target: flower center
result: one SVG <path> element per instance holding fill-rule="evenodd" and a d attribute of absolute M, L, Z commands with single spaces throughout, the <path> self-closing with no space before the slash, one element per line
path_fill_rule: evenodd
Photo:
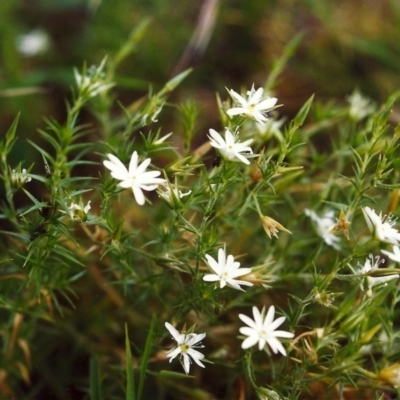
<path fill-rule="evenodd" d="M 186 353 L 189 348 L 189 347 L 188 345 L 184 343 L 185 344 L 181 344 L 180 347 L 182 353 Z"/>
<path fill-rule="evenodd" d="M 259 332 L 259 337 L 263 339 L 266 339 L 268 336 L 267 332 L 263 329 Z"/>

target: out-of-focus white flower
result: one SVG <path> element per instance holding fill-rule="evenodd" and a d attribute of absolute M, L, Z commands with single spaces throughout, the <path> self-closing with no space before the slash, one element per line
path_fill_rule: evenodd
<path fill-rule="evenodd" d="M 375 105 L 367 98 L 362 96 L 359 91 L 355 90 L 348 98 L 348 101 L 350 105 L 349 112 L 349 116 L 355 121 L 359 121 L 361 120 L 375 111 Z"/>
<path fill-rule="evenodd" d="M 201 361 L 204 357 L 204 355 L 195 349 L 198 348 L 204 348 L 204 345 L 198 344 L 206 335 L 205 333 L 199 334 L 191 333 L 187 334 L 179 333 L 172 325 L 165 321 L 165 326 L 171 334 L 173 338 L 177 343 L 177 346 L 167 352 L 167 357 L 170 358 L 170 362 L 177 356 L 179 355 L 181 364 L 186 374 L 189 374 L 190 369 L 191 359 L 193 359 L 197 365 L 205 368 L 205 366 Z"/>
<path fill-rule="evenodd" d="M 21 186 L 25 184 L 26 183 L 31 181 L 31 177 L 27 176 L 27 170 L 23 168 L 21 172 L 19 172 L 13 169 L 11 175 L 11 181 L 19 186 Z"/>
<path fill-rule="evenodd" d="M 384 250 L 381 250 L 381 252 L 387 256 L 393 261 L 397 263 L 400 263 L 400 247 L 395 245 L 393 245 L 393 251 L 392 253 L 388 251 Z"/>
<path fill-rule="evenodd" d="M 48 35 L 44 30 L 39 29 L 35 29 L 24 35 L 19 36 L 17 39 L 17 48 L 19 52 L 23 55 L 27 57 L 32 57 L 42 53 L 46 52 L 50 46 L 50 39 Z"/>
<path fill-rule="evenodd" d="M 90 203 L 92 202 L 90 201 L 89 200 L 85 207 L 81 199 L 79 203 L 79 204 L 72 202 L 68 208 L 70 218 L 73 220 L 80 222 L 84 222 L 87 218 L 87 214 L 91 208 Z"/>
<path fill-rule="evenodd" d="M 255 307 L 252 308 L 254 320 L 243 314 L 239 314 L 239 318 L 249 327 L 243 327 L 239 330 L 243 335 L 248 336 L 242 343 L 242 348 L 247 349 L 257 344 L 260 351 L 268 344 L 274 354 L 280 353 L 286 357 L 286 352 L 283 346 L 277 338 L 293 338 L 294 334 L 290 332 L 275 330 L 285 321 L 286 317 L 280 317 L 273 321 L 275 313 L 275 307 L 271 305 L 265 317 L 265 308 L 263 308 L 261 312 Z"/>
<path fill-rule="evenodd" d="M 224 159 L 237 162 L 242 162 L 246 164 L 250 164 L 249 159 L 248 161 L 249 154 L 253 154 L 252 149 L 248 145 L 252 143 L 253 139 L 248 139 L 242 143 L 236 140 L 238 136 L 237 134 L 232 134 L 229 129 L 226 129 L 225 134 L 225 140 L 219 133 L 213 129 L 209 129 L 210 136 L 209 134 L 210 143 L 213 147 L 218 149 Z M 248 154 L 240 154 L 242 153 L 250 153 Z"/>
<path fill-rule="evenodd" d="M 360 286 L 362 290 L 366 289 L 368 297 L 372 295 L 372 288 L 375 286 L 384 285 L 386 286 L 388 282 L 399 277 L 399 274 L 387 274 L 384 268 L 379 268 L 379 265 L 384 263 L 384 260 L 377 256 L 375 257 L 370 253 L 363 266 L 359 263 L 356 271 L 354 272 L 358 275 L 364 278 L 364 279 Z"/>
<path fill-rule="evenodd" d="M 278 120 L 272 117 L 270 118 L 269 118 L 265 124 L 263 123 L 256 123 L 256 126 L 260 136 L 264 139 L 266 139 L 272 136 L 274 136 L 281 142 L 285 141 L 282 133 L 281 128 L 285 121 L 285 117 Z"/>
<path fill-rule="evenodd" d="M 398 246 L 400 239 L 400 233 L 393 226 L 396 221 L 391 215 L 384 215 L 383 217 L 381 212 L 377 216 L 376 212 L 369 207 L 363 207 L 362 210 L 367 224 L 370 231 L 373 235 L 375 239 L 383 242 L 387 242 Z"/>
<path fill-rule="evenodd" d="M 105 65 L 106 57 L 98 67 L 94 66 L 90 67 L 88 71 L 84 70 L 84 73 L 82 74 L 76 69 L 74 69 L 75 81 L 80 93 L 82 96 L 93 97 L 97 96 L 100 93 L 105 91 L 114 86 L 114 83 L 108 83 L 104 81 L 104 74 L 103 70 Z"/>
<path fill-rule="evenodd" d="M 191 194 L 192 191 L 190 189 L 188 192 L 184 192 L 180 191 L 176 183 L 173 185 L 167 182 L 166 183 L 159 186 L 157 190 L 158 195 L 172 207 L 175 207 L 180 205 L 181 204 L 180 199 Z"/>
<path fill-rule="evenodd" d="M 140 164 L 138 164 L 138 155 L 135 150 L 130 158 L 129 171 L 120 160 L 115 156 L 111 154 L 107 154 L 108 160 L 103 161 L 103 165 L 111 171 L 111 176 L 116 179 L 121 181 L 118 185 L 123 188 L 131 188 L 133 192 L 136 202 L 140 205 L 144 205 L 145 201 L 145 197 L 142 190 L 149 191 L 156 190 L 158 186 L 165 183 L 165 179 L 157 177 L 162 173 L 159 171 L 146 171 L 147 168 L 152 160 L 149 158 L 145 160 Z"/>
<path fill-rule="evenodd" d="M 228 286 L 238 290 L 244 291 L 239 285 L 252 286 L 254 285 L 250 282 L 241 280 L 238 280 L 235 278 L 249 274 L 253 270 L 250 268 L 240 268 L 240 263 L 234 260 L 234 257 L 231 255 L 226 256 L 226 251 L 221 247 L 218 252 L 218 262 L 214 258 L 207 254 L 205 255 L 206 261 L 209 267 L 214 273 L 206 275 L 203 278 L 204 281 L 211 282 L 215 282 L 219 281 L 219 287 L 222 288 Z"/>
<path fill-rule="evenodd" d="M 326 244 L 338 250 L 341 248 L 339 244 L 340 240 L 332 231 L 336 223 L 333 210 L 326 210 L 322 217 L 318 216 L 313 210 L 305 209 L 305 214 L 310 217 L 313 222 L 316 229 L 318 235 L 324 240 Z"/>
<path fill-rule="evenodd" d="M 253 84 L 251 90 L 247 91 L 247 99 L 243 96 L 240 95 L 231 89 L 227 89 L 230 95 L 239 107 L 234 107 L 226 111 L 229 116 L 238 115 L 245 115 L 249 117 L 262 124 L 266 122 L 269 119 L 264 114 L 274 108 L 277 102 L 277 98 L 272 97 L 262 98 L 264 89 L 260 87 L 259 89 L 255 90 Z"/>

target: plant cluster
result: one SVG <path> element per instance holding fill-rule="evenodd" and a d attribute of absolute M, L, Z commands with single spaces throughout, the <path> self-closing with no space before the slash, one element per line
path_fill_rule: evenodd
<path fill-rule="evenodd" d="M 324 104 L 309 98 L 292 119 L 279 114 L 279 100 L 272 95 L 277 79 L 299 38 L 292 41 L 262 87 L 217 94 L 220 127 L 210 125 L 205 133 L 197 129 L 202 107 L 191 99 L 175 106 L 166 102 L 170 92 L 188 76 L 189 70 L 168 81 L 163 88 L 115 111 L 114 91 L 118 65 L 136 44 L 134 35 L 119 53 L 95 66 L 75 73 L 76 86 L 63 123 L 50 119 L 40 133 L 45 145 L 28 142 L 41 155 L 42 165 L 9 165 L 9 158 L 18 138 L 18 117 L 0 142 L 1 179 L 5 195 L 1 203 L 2 241 L 0 280 L 1 335 L 0 394 L 7 398 L 34 398 L 49 389 L 60 396 L 68 387 L 92 399 L 108 398 L 267 399 L 334 398 L 386 398 L 397 393 L 400 383 L 398 305 L 400 298 L 399 284 L 400 234 L 397 229 L 399 186 L 398 142 L 400 131 L 392 116 L 399 92 L 378 107 L 356 91 L 343 104 Z M 181 123 L 175 133 L 165 132 L 158 120 L 168 111 L 178 113 Z M 80 123 L 82 109 L 89 109 L 96 120 L 95 127 Z M 88 366 L 81 375 L 73 371 L 81 362 Z M 25 205 L 16 205 L 15 196 L 24 195 Z M 61 342 L 67 341 L 72 351 L 66 351 Z"/>

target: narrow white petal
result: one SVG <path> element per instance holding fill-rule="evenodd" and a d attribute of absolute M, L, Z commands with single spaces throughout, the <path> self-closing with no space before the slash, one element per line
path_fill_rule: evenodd
<path fill-rule="evenodd" d="M 239 332 L 244 335 L 247 336 L 258 336 L 258 334 L 253 328 L 247 327 L 241 327 L 240 329 L 239 327 Z"/>
<path fill-rule="evenodd" d="M 219 268 L 221 271 L 224 267 L 226 263 L 226 257 L 225 252 L 223 248 L 220 248 L 218 252 L 218 260 Z"/>
<path fill-rule="evenodd" d="M 277 98 L 271 97 L 272 98 L 267 98 L 258 103 L 256 107 L 256 110 L 266 110 L 274 107 L 277 102 Z"/>
<path fill-rule="evenodd" d="M 183 361 L 183 363 L 181 358 L 181 363 L 186 374 L 189 374 L 190 370 L 190 361 L 189 357 L 186 353 L 182 353 Z"/>
<path fill-rule="evenodd" d="M 245 98 L 233 90 L 229 90 L 229 93 L 234 100 L 242 106 L 245 107 L 247 106 L 247 102 Z"/>
<path fill-rule="evenodd" d="M 246 315 L 244 314 L 239 314 L 239 318 L 246 324 L 252 328 L 256 330 L 258 330 L 259 326 L 257 325 L 255 321 L 254 321 Z"/>
<path fill-rule="evenodd" d="M 145 198 L 143 193 L 141 189 L 142 188 L 136 187 L 138 186 L 133 186 L 132 188 L 135 199 L 139 206 L 140 205 L 144 205 L 145 203 Z"/>
<path fill-rule="evenodd" d="M 264 348 L 266 344 L 266 339 L 264 338 L 259 338 L 259 342 L 258 344 L 259 350 L 265 349 Z"/>
<path fill-rule="evenodd" d="M 216 260 L 207 254 L 205 255 L 207 262 L 207 263 L 211 270 L 217 274 L 219 276 L 221 273 L 221 268 L 219 264 L 218 264 Z"/>
<path fill-rule="evenodd" d="M 286 338 L 293 338 L 295 336 L 294 333 L 285 331 L 274 331 L 273 334 L 275 337 Z"/>
<path fill-rule="evenodd" d="M 277 354 L 279 351 L 282 355 L 286 356 L 287 355 L 285 350 L 283 346 L 278 339 L 274 338 L 268 338 L 267 343 L 268 341 L 268 344 L 274 353 Z"/>
<path fill-rule="evenodd" d="M 173 349 L 168 351 L 166 356 L 170 358 L 169 362 L 171 362 L 175 357 L 181 353 L 181 351 L 180 347 L 177 347 Z"/>
<path fill-rule="evenodd" d="M 135 150 L 132 154 L 131 159 L 129 165 L 129 173 L 132 174 L 136 170 L 138 162 L 138 154 Z"/>
<path fill-rule="evenodd" d="M 230 287 L 234 289 L 239 290 L 244 292 L 245 290 L 239 286 L 239 282 L 241 282 L 242 281 L 237 281 L 230 279 L 225 282 L 224 280 L 224 287 L 226 283 L 229 287 Z"/>
<path fill-rule="evenodd" d="M 198 360 L 200 360 L 204 358 L 204 355 L 198 351 L 192 348 L 190 348 L 187 350 L 187 354 L 192 357 L 195 361 Z"/>
<path fill-rule="evenodd" d="M 259 89 L 249 97 L 249 103 L 251 100 L 251 103 L 255 104 L 259 103 L 262 97 L 264 90 L 261 86 Z"/>
<path fill-rule="evenodd" d="M 230 278 L 234 278 L 246 275 L 250 273 L 251 273 L 252 269 L 250 268 L 237 268 L 239 269 L 234 269 L 229 273 Z"/>
<path fill-rule="evenodd" d="M 209 129 L 209 131 L 211 138 L 212 141 L 216 141 L 215 142 L 217 145 L 222 147 L 225 146 L 225 142 L 221 135 L 216 131 L 213 129 Z M 215 147 L 213 144 L 212 145 Z"/>
<path fill-rule="evenodd" d="M 272 332 L 273 331 L 278 327 L 285 321 L 286 317 L 282 317 L 284 316 L 277 318 L 276 320 L 268 324 L 268 326 L 264 325 L 265 328 Z M 266 321 L 267 323 L 267 320 Z"/>
<path fill-rule="evenodd" d="M 138 175 L 144 174 L 146 169 L 150 164 L 151 163 L 151 159 L 149 158 L 147 159 L 145 159 L 136 169 L 135 173 Z M 159 172 L 157 171 L 151 171 L 154 172 Z M 131 170 L 130 171 L 131 173 Z"/>
<path fill-rule="evenodd" d="M 243 349 L 247 349 L 255 345 L 259 340 L 258 336 L 256 336 L 254 335 L 247 338 L 243 341 L 241 346 Z"/>
<path fill-rule="evenodd" d="M 247 165 L 251 164 L 250 163 L 250 161 L 244 156 L 239 153 L 237 153 L 235 154 L 238 159 Z"/>
<path fill-rule="evenodd" d="M 253 283 L 245 281 L 240 280 L 228 279 L 227 280 L 227 284 L 232 287 L 239 290 L 244 291 L 239 285 L 248 286 L 253 286 Z"/>
<path fill-rule="evenodd" d="M 148 191 L 152 191 L 157 189 L 159 185 L 157 184 L 139 184 L 138 187 L 139 187 L 143 190 Z"/>
<path fill-rule="evenodd" d="M 239 115 L 247 112 L 247 110 L 245 108 L 241 107 L 235 107 L 228 110 L 227 109 L 227 114 L 230 116 Z"/>
<path fill-rule="evenodd" d="M 262 312 L 264 311 L 264 307 L 263 310 L 260 314 L 260 312 L 257 307 L 253 306 L 253 308 L 252 308 L 254 320 L 257 328 L 258 329 L 263 327 L 263 323 Z"/>
<path fill-rule="evenodd" d="M 165 326 L 168 330 L 174 339 L 179 343 L 180 343 L 181 337 L 182 336 L 181 333 L 176 330 L 170 323 L 166 322 L 165 321 Z"/>
<path fill-rule="evenodd" d="M 265 318 L 265 320 L 263 325 L 267 330 L 267 328 L 272 322 L 274 318 L 275 312 L 275 308 L 272 304 L 269 309 Z"/>
<path fill-rule="evenodd" d="M 122 169 L 126 169 L 125 165 L 115 156 L 112 154 L 108 153 L 107 156 L 111 162 L 111 163 L 115 164 L 118 167 Z"/>
<path fill-rule="evenodd" d="M 198 358 L 194 357 L 193 358 L 194 362 L 198 365 L 204 368 L 205 368 L 205 366 Z"/>
<path fill-rule="evenodd" d="M 217 275 L 213 274 L 209 274 L 204 276 L 203 275 L 203 280 L 209 282 L 215 282 L 220 280 L 220 277 Z"/>

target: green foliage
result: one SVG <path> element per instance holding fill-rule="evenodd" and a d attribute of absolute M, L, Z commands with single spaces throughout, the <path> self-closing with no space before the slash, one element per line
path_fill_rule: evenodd
<path fill-rule="evenodd" d="M 20 144 L 22 114 L 11 121 L 0 143 L 0 179 L 4 196 L 0 203 L 0 319 L 1 323 L 0 398 L 62 398 L 69 389 L 73 398 L 108 399 L 186 398 L 191 399 L 256 399 L 345 398 L 345 392 L 356 398 L 378 398 L 398 395 L 399 375 L 399 236 L 396 227 L 399 197 L 399 127 L 397 119 L 399 92 L 391 93 L 382 104 L 372 102 L 356 90 L 344 102 L 307 95 L 292 113 L 274 105 L 263 111 L 269 120 L 258 124 L 255 103 L 239 114 L 228 112 L 239 103 L 236 96 L 243 95 L 244 102 L 256 92 L 239 81 L 238 86 L 217 93 L 213 111 L 194 96 L 175 96 L 174 92 L 192 79 L 192 68 L 147 86 L 147 92 L 127 101 L 117 89 L 144 86 L 141 76 L 127 78 L 124 71 L 130 56 L 140 50 L 156 22 L 146 19 L 134 27 L 126 40 L 94 66 L 73 69 L 75 81 L 64 119 L 47 117 L 37 136 L 27 140 L 38 161 L 31 163 L 22 157 L 14 162 L 16 144 Z M 243 315 L 250 315 L 254 306 L 260 310 L 274 305 L 283 331 L 290 335 L 281 341 L 287 355 L 274 351 L 274 341 L 268 336 L 265 346 L 243 347 Z M 262 84 L 265 98 L 275 96 L 281 83 L 305 36 L 304 32 L 289 41 Z M 217 281 L 210 259 L 221 264 L 221 252 L 251 271 L 235 277 L 243 290 L 235 290 L 228 276 Z M 391 44 L 384 50 L 359 44 L 360 49 L 379 58 L 392 59 Z M 320 2 L 307 1 L 314 13 L 329 24 L 329 14 Z M 164 327 L 167 321 L 180 332 L 172 337 Z M 158 2 L 160 14 L 167 3 Z M 184 370 L 187 356 L 193 362 Z M 12 73 L 10 58 L 6 73 Z M 210 129 L 222 137 L 214 139 Z M 142 188 L 146 202 L 140 203 Z M 132 164 L 136 153 L 139 166 Z M 229 83 L 218 81 L 221 89 Z M 116 2 L 119 11 L 124 3 Z"/>

